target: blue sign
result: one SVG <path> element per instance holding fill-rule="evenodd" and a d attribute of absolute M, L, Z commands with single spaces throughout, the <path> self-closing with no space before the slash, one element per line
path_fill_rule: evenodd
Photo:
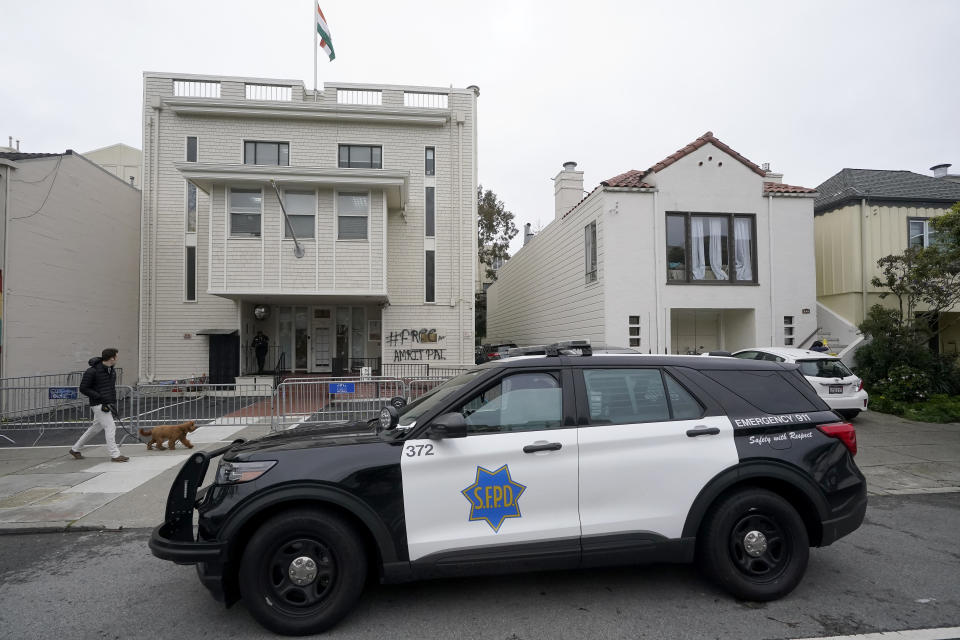
<path fill-rule="evenodd" d="M 506 518 L 518 518 L 522 517 L 519 507 L 518 500 L 527 487 L 512 480 L 507 464 L 492 472 L 478 465 L 475 483 L 462 490 L 462 494 L 471 503 L 470 521 L 485 520 L 494 532 L 497 532 Z"/>
<path fill-rule="evenodd" d="M 57 399 L 78 399 L 78 387 L 48 387 L 48 399 L 52 400 Z"/>
<path fill-rule="evenodd" d="M 329 383 L 329 393 L 333 394 L 336 393 L 355 393 L 355 383 Z"/>

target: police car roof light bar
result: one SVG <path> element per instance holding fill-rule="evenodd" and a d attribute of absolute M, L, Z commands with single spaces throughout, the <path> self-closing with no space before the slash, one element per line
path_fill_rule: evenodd
<path fill-rule="evenodd" d="M 504 357 L 510 357 L 528 355 L 544 355 L 550 357 L 555 357 L 560 355 L 577 356 L 588 356 L 592 355 L 592 349 L 590 343 L 585 340 L 576 340 L 555 343 L 548 345 L 532 345 L 521 347 L 517 347 L 506 350 Z"/>

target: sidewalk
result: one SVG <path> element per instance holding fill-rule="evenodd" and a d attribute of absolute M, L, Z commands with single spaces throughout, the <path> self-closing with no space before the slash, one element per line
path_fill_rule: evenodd
<path fill-rule="evenodd" d="M 0 532 L 60 531 L 67 530 L 150 528 L 162 522 L 169 489 L 179 469 L 190 454 L 198 450 L 212 450 L 237 438 L 253 438 L 269 433 L 269 423 L 252 425 L 204 425 L 189 435 L 195 449 L 178 448 L 174 451 L 148 451 L 142 443 L 123 444 L 122 451 L 131 461 L 121 464 L 110 462 L 104 445 L 85 447 L 83 460 L 75 460 L 67 454 L 68 447 L 0 448 Z M 885 414 L 865 412 L 856 421 L 859 450 L 856 461 L 868 481 L 870 495 L 952 492 L 960 492 L 960 424 L 934 424 L 913 422 Z M 215 468 L 211 465 L 208 481 Z"/>
<path fill-rule="evenodd" d="M 83 449 L 84 460 L 75 460 L 68 454 L 68 446 L 0 448 L 0 533 L 17 532 L 139 528 L 152 528 L 163 521 L 168 492 L 181 466 L 192 453 L 201 450 L 213 450 L 238 438 L 252 439 L 270 432 L 269 420 L 264 420 L 262 424 L 247 425 L 219 424 L 199 427 L 187 437 L 195 447 L 189 450 L 179 443 L 174 451 L 148 451 L 143 443 L 121 444 L 121 452 L 131 459 L 125 463 L 114 463 L 109 458 L 105 445 L 88 446 Z M 215 471 L 215 465 L 211 465 L 208 475 Z"/>

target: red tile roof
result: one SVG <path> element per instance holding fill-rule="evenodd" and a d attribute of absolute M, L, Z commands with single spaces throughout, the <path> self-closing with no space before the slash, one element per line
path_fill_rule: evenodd
<path fill-rule="evenodd" d="M 817 193 L 818 190 L 804 187 L 772 182 L 764 182 L 764 193 L 802 194 L 812 194 Z"/>
<path fill-rule="evenodd" d="M 622 174 L 601 182 L 601 186 L 610 187 L 650 188 L 655 188 L 651 185 L 641 181 L 646 176 L 648 172 L 643 172 L 635 170 L 631 170 Z"/>

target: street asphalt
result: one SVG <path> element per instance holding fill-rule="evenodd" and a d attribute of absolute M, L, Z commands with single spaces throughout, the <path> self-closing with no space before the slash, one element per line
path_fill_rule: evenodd
<path fill-rule="evenodd" d="M 77 529 L 123 529 L 153 527 L 163 520 L 167 493 L 179 469 L 193 450 L 214 449 L 237 438 L 251 439 L 269 432 L 269 419 L 247 418 L 242 425 L 229 418 L 220 418 L 200 427 L 188 436 L 198 449 L 190 450 L 179 447 L 173 451 L 147 451 L 145 444 L 128 439 L 121 447 L 123 454 L 131 458 L 128 463 L 112 463 L 103 444 L 85 447 L 83 460 L 74 460 L 68 453 L 68 446 L 10 447 L 0 448 L 0 532 L 51 531 Z M 869 492 L 872 496 L 960 492 L 960 423 L 938 424 L 913 422 L 885 414 L 865 411 L 855 421 L 859 449 L 856 462 L 867 478 Z M 71 428 L 69 442 L 75 440 L 81 430 Z M 93 442 L 102 442 L 103 435 L 98 435 Z"/>

